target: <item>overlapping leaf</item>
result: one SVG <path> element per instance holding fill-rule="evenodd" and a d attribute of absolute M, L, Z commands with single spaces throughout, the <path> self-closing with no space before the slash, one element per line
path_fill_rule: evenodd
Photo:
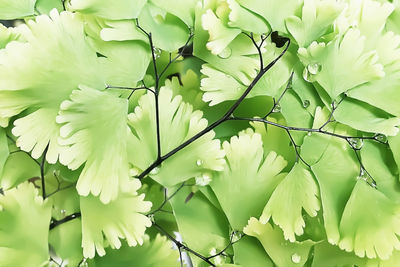
<path fill-rule="evenodd" d="M 33 184 L 26 182 L 13 189 L 6 191 L 4 195 L 0 195 L 0 265 L 6 267 L 22 266 L 20 267 L 41 266 L 47 262 L 49 258 L 48 243 L 48 235 L 51 212 L 50 202 L 44 201 L 38 194 L 37 188 L 36 190 Z"/>
<path fill-rule="evenodd" d="M 219 140 L 213 140 L 215 133 L 211 131 L 195 141 L 178 152 L 172 157 L 166 160 L 160 167 L 153 171 L 150 175 L 153 179 L 166 186 L 172 186 L 193 177 L 207 175 L 211 171 L 222 171 L 224 162 L 224 153 L 220 148 L 220 144 Z M 160 91 L 159 98 L 160 129 L 161 141 L 161 151 L 164 155 L 181 144 L 202 130 L 207 126 L 207 121 L 202 116 L 202 112 L 193 110 L 190 104 L 182 102 L 181 97 L 177 96 L 173 97 L 172 90 L 167 87 L 162 87 Z M 129 161 L 136 168 L 140 170 L 144 170 L 157 158 L 157 141 L 155 117 L 155 104 L 153 95 L 149 93 L 139 99 L 139 105 L 132 114 L 129 114 L 129 124 L 133 133 L 129 137 L 128 145 L 129 151 Z"/>
<path fill-rule="evenodd" d="M 224 141 L 223 147 L 226 154 L 227 165 L 223 172 L 218 173 L 210 185 L 217 197 L 233 229 L 240 230 L 244 227 L 250 217 L 259 217 L 264 207 L 276 186 L 283 180 L 286 174 L 280 173 L 288 163 L 274 151 L 268 153 L 264 153 L 263 146 L 260 135 L 250 130 L 239 133 L 238 137 L 232 137 L 229 143 Z M 245 204 L 245 209 L 242 208 Z"/>
<path fill-rule="evenodd" d="M 128 170 L 129 170 L 127 156 L 127 137 L 128 133 L 127 124 L 127 116 L 128 104 L 126 99 L 119 98 L 111 93 L 99 91 L 85 86 L 80 86 L 80 90 L 74 90 L 70 96 L 71 100 L 64 101 L 61 105 L 60 115 L 57 116 L 57 122 L 61 124 L 60 133 L 62 138 L 58 141 L 65 146 L 60 155 L 60 162 L 72 169 L 76 169 L 85 163 L 77 184 L 77 189 L 80 195 L 86 196 L 90 193 L 96 196 L 100 196 L 102 202 L 107 203 L 112 200 L 116 199 L 119 190 L 125 187 L 129 179 Z"/>
<path fill-rule="evenodd" d="M 146 228 L 151 226 L 151 220 L 142 214 L 150 211 L 152 203 L 144 200 L 144 194 L 138 195 L 136 191 L 138 188 L 134 181 L 127 185 L 126 192 L 119 192 L 118 198 L 107 204 L 102 203 L 98 198 L 91 195 L 80 198 L 80 204 L 82 216 L 82 244 L 84 257 L 93 258 L 96 252 L 100 256 L 104 256 L 106 252 L 104 248 L 109 244 L 114 249 L 119 249 L 121 246 L 121 241 L 118 239 L 126 239 L 128 246 L 142 245 L 144 241 L 143 239 Z"/>
<path fill-rule="evenodd" d="M 27 152 L 32 151 L 33 157 L 38 158 L 49 144 L 47 160 L 52 163 L 56 162 L 60 148 L 57 142 L 59 127 L 55 121 L 60 103 L 67 98 L 73 89 L 81 82 L 88 85 L 104 86 L 104 78 L 103 68 L 95 53 L 86 42 L 82 24 L 72 13 L 66 12 L 59 14 L 54 10 L 50 16 L 40 16 L 28 22 L 27 26 L 21 28 L 21 32 L 27 43 L 13 42 L 9 43 L 5 49 L 0 51 L 0 78 L 2 82 L 0 86 L 0 116 L 2 120 L 10 118 L 29 108 L 28 115 L 14 122 L 15 126 L 13 130 L 14 135 L 18 136 L 17 145 Z"/>

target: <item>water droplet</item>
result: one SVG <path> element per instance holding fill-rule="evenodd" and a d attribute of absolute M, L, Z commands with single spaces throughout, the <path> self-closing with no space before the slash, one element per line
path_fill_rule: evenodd
<path fill-rule="evenodd" d="M 311 83 L 315 81 L 315 75 L 319 73 L 321 70 L 321 65 L 318 64 L 318 63 L 315 63 L 307 65 L 303 72 L 303 76 L 304 80 L 305 80 Z"/>
<path fill-rule="evenodd" d="M 310 136 L 312 135 L 312 132 L 308 132 L 307 135 Z"/>
<path fill-rule="evenodd" d="M 139 173 L 140 172 L 139 169 L 138 169 L 134 167 L 134 168 L 129 169 L 129 175 L 132 177 L 137 176 Z"/>
<path fill-rule="evenodd" d="M 189 31 L 189 35 L 193 35 L 194 33 L 194 27 L 190 26 L 192 27 L 188 27 Z"/>
<path fill-rule="evenodd" d="M 219 57 L 225 59 L 230 57 L 232 53 L 232 49 L 230 47 L 226 47 L 222 52 L 218 54 Z"/>
<path fill-rule="evenodd" d="M 208 185 L 211 181 L 211 177 L 212 177 L 210 173 L 205 173 L 201 174 L 202 175 L 196 177 L 195 179 L 196 183 L 196 185 L 203 186 L 204 186 Z"/>
<path fill-rule="evenodd" d="M 61 209 L 60 212 L 64 217 L 66 213 L 66 210 L 65 209 Z"/>
<path fill-rule="evenodd" d="M 364 139 L 358 138 L 350 138 L 349 141 L 350 145 L 355 149 L 358 150 L 362 148 L 364 143 L 363 140 Z"/>
<path fill-rule="evenodd" d="M 201 165 L 202 167 L 203 161 L 200 159 L 199 159 L 196 161 L 196 165 L 200 167 Z"/>
<path fill-rule="evenodd" d="M 236 89 L 237 91 L 241 91 L 242 89 L 242 87 L 237 87 Z"/>
<path fill-rule="evenodd" d="M 212 256 L 216 254 L 217 254 L 217 252 L 216 248 L 212 248 L 209 253 L 210 256 Z"/>
<path fill-rule="evenodd" d="M 234 231 L 232 234 L 232 243 L 236 242 L 241 239 L 242 235 L 242 232 L 238 231 Z"/>
<path fill-rule="evenodd" d="M 150 220 L 150 221 L 154 223 L 155 222 L 154 215 L 155 214 L 149 214 L 148 217 Z"/>
<path fill-rule="evenodd" d="M 304 108 L 308 108 L 310 105 L 310 101 L 308 100 L 304 100 L 303 102 L 303 106 Z"/>
<path fill-rule="evenodd" d="M 162 50 L 159 48 L 155 47 L 154 46 L 153 51 L 155 58 L 159 58 L 161 56 Z"/>
<path fill-rule="evenodd" d="M 321 70 L 322 69 L 321 65 L 317 63 L 312 63 L 314 64 L 309 64 L 307 67 L 308 70 L 310 74 L 314 75 L 318 74 Z"/>
<path fill-rule="evenodd" d="M 296 253 L 292 255 L 291 258 L 292 262 L 295 263 L 300 263 L 301 259 L 301 256 Z"/>
<path fill-rule="evenodd" d="M 156 167 L 152 170 L 151 170 L 150 174 L 153 175 L 155 175 L 159 173 L 160 169 L 160 167 Z"/>
<path fill-rule="evenodd" d="M 278 104 L 274 104 L 276 105 L 274 106 L 272 111 L 273 113 L 277 113 L 281 112 L 281 107 L 279 103 L 276 103 Z"/>
<path fill-rule="evenodd" d="M 387 143 L 388 139 L 386 135 L 382 134 L 378 134 L 374 137 L 375 139 L 376 140 L 382 143 Z"/>

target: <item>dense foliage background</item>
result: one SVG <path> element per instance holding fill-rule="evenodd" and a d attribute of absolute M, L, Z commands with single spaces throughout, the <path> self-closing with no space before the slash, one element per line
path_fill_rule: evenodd
<path fill-rule="evenodd" d="M 400 141 L 400 1 L 345 0 L 78 0 L 0 0 L 0 17 L 6 26 L 0 25 L 0 267 L 69 266 L 226 266 L 258 267 L 323 266 L 400 266 L 400 187 L 399 183 Z"/>

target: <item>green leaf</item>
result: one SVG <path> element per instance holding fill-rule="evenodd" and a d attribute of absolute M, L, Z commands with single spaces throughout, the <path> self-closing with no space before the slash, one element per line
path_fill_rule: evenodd
<path fill-rule="evenodd" d="M 334 114 L 334 118 L 339 122 L 347 125 L 355 129 L 367 132 L 374 133 L 379 133 L 390 136 L 395 136 L 399 131 L 400 119 L 399 117 L 394 117 L 381 110 L 370 105 L 364 102 L 359 101 L 355 99 L 349 98 L 345 98 L 340 104 L 336 110 Z"/>
<path fill-rule="evenodd" d="M 248 236 L 244 236 L 237 242 L 233 243 L 234 255 L 234 262 L 239 265 L 243 267 L 273 267 L 274 265 L 272 261 L 262 246 L 255 237 Z"/>
<path fill-rule="evenodd" d="M 19 266 L 23 267 L 40 266 L 48 261 L 49 257 L 48 244 L 48 236 L 51 211 L 51 205 L 49 201 L 44 201 L 39 195 L 33 184 L 26 182 L 13 189 L 4 192 L 4 196 L 0 194 L 0 266 L 9 267 Z"/>
<path fill-rule="evenodd" d="M 78 193 L 84 197 L 91 193 L 96 196 L 100 196 L 102 202 L 107 203 L 112 200 L 116 199 L 119 190 L 124 188 L 128 182 L 127 137 L 128 131 L 127 124 L 127 114 L 128 104 L 126 99 L 122 99 L 117 97 L 111 93 L 99 91 L 85 86 L 80 86 L 80 90 L 74 90 L 70 96 L 71 100 L 63 101 L 60 107 L 60 112 L 56 119 L 58 123 L 62 124 L 60 131 L 60 144 L 66 146 L 62 151 L 60 155 L 60 162 L 73 170 L 78 168 L 85 163 L 84 167 L 78 181 L 77 186 Z"/>
<path fill-rule="evenodd" d="M 64 9 L 63 6 L 63 0 L 37 0 L 36 2 L 35 9 L 41 14 L 48 14 L 55 8 L 60 12 Z"/>
<path fill-rule="evenodd" d="M 264 154 L 267 154 L 273 151 L 280 154 L 288 163 L 284 170 L 289 171 L 293 166 L 295 162 L 296 153 L 291 145 L 290 146 L 291 142 L 285 130 L 281 128 L 266 124 L 262 122 L 250 122 L 251 126 L 254 128 L 255 132 L 261 134 L 264 151 Z M 278 120 L 272 117 L 267 117 L 268 120 L 274 123 L 285 125 L 286 123 L 284 119 Z"/>
<path fill-rule="evenodd" d="M 22 18 L 24 17 L 33 15 L 35 12 L 35 4 L 36 0 L 0 0 L 0 19 L 7 20 Z"/>
<path fill-rule="evenodd" d="M 60 148 L 57 142 L 59 128 L 55 120 L 61 102 L 69 97 L 71 92 L 80 83 L 93 86 L 104 87 L 104 69 L 96 54 L 87 43 L 83 31 L 83 23 L 77 19 L 74 14 L 67 12 L 58 13 L 54 9 L 49 17 L 44 15 L 28 22 L 27 26 L 21 27 L 21 32 L 27 43 L 12 42 L 4 49 L 0 50 L 0 78 L 2 82 L 0 86 L 0 118 L 7 119 L 17 115 L 28 108 L 30 114 L 15 121 L 14 135 L 18 136 L 17 145 L 27 152 L 32 151 L 32 157 L 39 158 L 47 145 L 50 144 L 46 159 L 51 163 L 56 163 Z"/>
<path fill-rule="evenodd" d="M 68 4 L 69 9 L 74 11 L 78 11 L 85 14 L 89 14 L 109 19 L 116 20 L 129 19 L 133 19 L 138 17 L 142 9 L 148 1 L 146 0 L 127 1 L 121 0 L 117 0 L 112 2 L 105 0 L 91 0 L 85 1 L 75 0 L 71 0 Z"/>
<path fill-rule="evenodd" d="M 36 178 L 40 176 L 40 168 L 38 163 L 27 154 L 22 151 L 18 152 L 14 152 L 8 156 L 4 166 L 3 171 L 1 175 L 1 180 L 0 184 L 2 189 L 10 189 L 23 182 L 29 180 L 27 179 Z"/>
<path fill-rule="evenodd" d="M 252 32 L 256 34 L 261 34 L 269 32 L 270 30 L 268 23 L 260 16 L 239 5 L 239 3 L 235 0 L 227 0 L 230 9 L 228 26 L 232 27 L 236 27 L 241 29 L 245 31 Z"/>
<path fill-rule="evenodd" d="M 361 36 L 359 30 L 351 28 L 342 36 L 339 36 L 327 44 L 314 42 L 307 48 L 299 48 L 298 53 L 299 57 L 306 67 L 305 71 L 305 75 L 309 81 L 315 81 L 319 83 L 329 95 L 332 99 L 336 99 L 340 94 L 356 86 L 369 81 L 384 77 L 383 67 L 378 61 L 378 57 L 376 51 L 365 51 L 365 37 Z"/>
<path fill-rule="evenodd" d="M 174 0 L 170 1 L 158 0 L 150 0 L 151 3 L 163 9 L 167 12 L 172 14 L 182 20 L 188 27 L 192 27 L 194 24 L 194 19 L 195 7 L 197 3 L 197 0 Z"/>
<path fill-rule="evenodd" d="M 120 266 L 121 267 L 135 266 L 146 267 L 156 267 L 160 266 L 171 267 L 179 267 L 179 255 L 178 250 L 172 250 L 172 242 L 168 241 L 166 237 L 158 234 L 152 240 L 145 234 L 143 245 L 134 247 L 130 247 L 125 244 L 118 250 L 113 250 L 109 248 L 106 249 L 106 255 L 102 257 L 96 256 L 89 264 L 89 266 L 98 267 Z"/>
<path fill-rule="evenodd" d="M 181 20 L 177 17 L 151 4 L 147 4 L 143 9 L 138 19 L 141 27 L 149 33 L 151 33 L 153 38 L 154 46 L 163 50 L 170 52 L 174 51 L 183 46 L 187 41 L 189 37 L 189 29 L 187 25 Z"/>
<path fill-rule="evenodd" d="M 228 222 L 224 214 L 219 210 L 213 206 L 201 192 L 197 191 L 189 201 L 186 201 L 187 197 L 192 191 L 188 187 L 184 187 L 170 200 L 179 230 L 179 231 L 185 244 L 192 249 L 206 256 L 210 256 L 216 254 L 211 252 L 213 248 L 217 251 L 220 251 L 225 248 L 228 243 L 229 231 Z M 192 258 L 192 260 L 197 260 L 198 263 L 202 261 L 196 258 Z"/>
<path fill-rule="evenodd" d="M 144 200 L 144 194 L 137 195 L 137 183 L 131 182 L 125 189 L 126 192 L 120 192 L 117 199 L 107 204 L 105 204 L 96 197 L 90 195 L 86 197 L 80 197 L 80 202 L 82 218 L 82 244 L 84 257 L 93 258 L 96 251 L 99 256 L 104 256 L 106 252 L 104 249 L 108 244 L 114 249 L 119 249 L 121 246 L 120 238 L 126 239 L 128 246 L 142 245 L 146 228 L 151 226 L 151 220 L 142 214 L 150 211 L 152 203 Z"/>
<path fill-rule="evenodd" d="M 216 175 L 210 185 L 217 197 L 231 225 L 234 230 L 240 230 L 247 224 L 249 217 L 259 217 L 263 209 L 276 186 L 281 182 L 285 175 L 280 173 L 288 163 L 274 151 L 268 153 L 264 153 L 263 146 L 260 135 L 249 129 L 239 133 L 239 136 L 232 137 L 229 143 L 224 141 L 223 147 L 226 154 L 227 165 L 224 170 Z M 246 209 L 241 209 L 242 205 L 246 205 Z M 254 187 L 255 183 L 258 186 Z"/>
<path fill-rule="evenodd" d="M 305 143 L 302 147 L 302 151 L 310 151 L 305 153 L 311 154 L 313 151 L 318 152 L 318 144 L 322 146 L 319 158 L 311 167 L 313 173 L 318 181 L 323 211 L 324 225 L 328 241 L 332 244 L 337 244 L 340 238 L 339 227 L 340 220 L 347 201 L 356 182 L 356 178 L 360 171 L 359 166 L 352 149 L 346 141 L 335 138 L 329 138 L 319 139 L 320 135 L 315 134 L 309 137 L 316 141 Z"/>
<path fill-rule="evenodd" d="M 21 33 L 19 32 L 19 28 L 14 28 L 10 27 L 8 28 L 4 26 L 0 22 L 0 49 L 2 49 L 6 47 L 6 45 L 12 41 L 19 41 L 21 38 Z"/>
<path fill-rule="evenodd" d="M 366 264 L 366 259 L 361 258 L 357 257 L 354 253 L 350 253 L 342 250 L 338 247 L 332 245 L 327 242 L 322 242 L 315 245 L 314 250 L 314 257 L 311 267 L 318 267 L 322 266 L 329 267 L 355 266 L 353 265 L 360 266 L 370 266 Z"/>
<path fill-rule="evenodd" d="M 400 250 L 400 240 L 397 238 L 400 233 L 400 212 L 398 204 L 393 202 L 377 189 L 373 188 L 360 178 L 356 184 L 350 197 L 347 203 L 341 219 L 340 226 L 341 239 L 339 243 L 340 248 L 347 251 L 353 251 L 357 256 L 362 257 L 388 259 L 391 255 L 394 249 Z"/>
<path fill-rule="evenodd" d="M 399 98 L 398 87 L 400 80 L 400 36 L 396 35 L 392 32 L 387 32 L 387 33 L 379 37 L 376 46 L 377 51 L 379 55 L 379 61 L 384 65 L 385 77 L 360 85 L 348 91 L 349 96 L 368 103 L 389 113 L 396 116 L 400 116 L 400 109 L 397 100 Z"/>
<path fill-rule="evenodd" d="M 316 183 L 310 171 L 302 164 L 298 162 L 289 173 L 277 187 L 272 194 L 272 195 L 264 209 L 260 218 L 260 222 L 264 224 L 268 222 L 272 218 L 273 222 L 283 229 L 285 239 L 295 242 L 295 235 L 303 235 L 305 223 L 302 214 L 303 209 L 308 214 L 313 217 L 316 216 L 320 208 L 319 191 Z"/>
<path fill-rule="evenodd" d="M 274 31 L 278 31 L 282 32 L 287 33 L 285 25 L 285 19 L 291 16 L 298 15 L 300 12 L 301 6 L 303 2 L 302 0 L 287 1 L 273 0 L 268 1 L 268 5 L 265 5 L 265 2 L 262 0 L 237 0 L 238 3 L 245 8 L 250 10 L 266 19 L 270 26 Z"/>
<path fill-rule="evenodd" d="M 301 18 L 294 16 L 290 17 L 285 20 L 287 29 L 294 38 L 299 46 L 300 47 L 308 47 L 313 41 L 317 40 L 327 32 L 333 23 L 342 11 L 344 7 L 343 3 L 339 3 L 333 0 L 305 0 L 302 10 L 302 14 Z"/>
<path fill-rule="evenodd" d="M 148 175 L 156 181 L 167 187 L 175 185 L 188 179 L 193 177 L 205 175 L 210 175 L 210 171 L 219 171 L 223 170 L 224 160 L 224 153 L 220 148 L 220 140 L 213 140 L 215 133 L 210 131 L 163 162 L 161 166 Z M 182 96 L 177 96 L 173 97 L 172 90 L 167 87 L 161 87 L 159 95 L 160 131 L 161 143 L 161 150 L 163 154 L 170 151 L 202 130 L 207 127 L 207 121 L 202 116 L 202 111 L 193 111 L 192 105 L 182 102 Z M 144 170 L 156 159 L 157 155 L 155 112 L 155 106 L 153 94 L 148 93 L 140 98 L 139 104 L 136 108 L 134 113 L 129 114 L 129 124 L 133 134 L 129 135 L 128 146 L 129 161 L 136 168 L 140 170 Z"/>
<path fill-rule="evenodd" d="M 263 224 L 259 221 L 253 217 L 249 220 L 248 224 L 244 229 L 244 233 L 250 236 L 256 237 L 261 243 L 268 254 L 277 266 L 283 266 L 287 267 L 296 266 L 303 266 L 308 258 L 311 247 L 314 245 L 314 241 L 308 240 L 301 242 L 296 241 L 294 242 L 290 242 L 284 239 L 282 231 L 278 226 L 274 227 L 269 223 Z"/>

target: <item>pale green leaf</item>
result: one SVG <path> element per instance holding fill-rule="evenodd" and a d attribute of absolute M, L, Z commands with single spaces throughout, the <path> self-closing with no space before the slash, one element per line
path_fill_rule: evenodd
<path fill-rule="evenodd" d="M 224 142 L 223 147 L 226 154 L 227 165 L 224 170 L 216 175 L 210 185 L 217 197 L 233 229 L 240 230 L 244 227 L 250 217 L 259 217 L 263 209 L 276 186 L 281 182 L 285 175 L 280 173 L 286 166 L 287 162 L 274 151 L 268 153 L 264 153 L 263 146 L 260 135 L 249 129 L 246 131 L 240 132 L 238 137 L 236 136 L 231 138 L 230 142 Z M 242 205 L 246 205 L 246 209 L 241 209 Z M 255 183 L 258 186 L 254 187 Z"/>
<path fill-rule="evenodd" d="M 119 190 L 125 187 L 129 179 L 128 170 L 129 170 L 127 156 L 127 136 L 128 132 L 127 119 L 128 104 L 126 99 L 119 98 L 111 93 L 99 91 L 85 86 L 80 86 L 80 90 L 74 90 L 70 96 L 71 100 L 62 101 L 60 112 L 56 119 L 58 123 L 62 124 L 60 131 L 60 144 L 65 146 L 60 155 L 60 162 L 73 170 L 78 168 L 85 163 L 84 167 L 77 183 L 77 189 L 80 195 L 86 196 L 90 193 L 96 196 L 100 196 L 101 201 L 107 203 L 112 200 L 116 199 Z"/>
<path fill-rule="evenodd" d="M 265 224 L 272 218 L 273 222 L 282 228 L 285 239 L 295 242 L 295 235 L 303 235 L 305 224 L 303 216 L 303 210 L 312 217 L 316 216 L 320 208 L 319 193 L 318 187 L 310 171 L 302 164 L 298 162 L 289 173 L 277 187 L 272 194 L 272 195 L 264 209 L 260 218 L 260 222 Z"/>
<path fill-rule="evenodd" d="M 285 240 L 282 232 L 280 228 L 276 226 L 273 226 L 269 223 L 263 224 L 259 221 L 253 217 L 249 220 L 248 224 L 244 229 L 244 233 L 250 236 L 256 237 L 261 243 L 265 250 L 273 261 L 277 266 L 283 266 L 287 267 L 296 266 L 303 266 L 308 258 L 311 247 L 314 245 L 314 241 L 308 240 L 301 242 L 296 241 L 292 242 Z"/>
<path fill-rule="evenodd" d="M 212 171 L 222 171 L 224 163 L 224 153 L 220 148 L 220 140 L 214 140 L 215 133 L 212 130 L 178 152 L 172 157 L 164 161 L 162 165 L 148 175 L 165 186 L 173 186 L 190 178 L 206 174 L 207 175 Z M 207 126 L 207 121 L 202 116 L 202 111 L 193 111 L 192 105 L 182 102 L 181 96 L 177 96 L 173 97 L 172 90 L 167 87 L 161 87 L 159 97 L 160 130 L 161 144 L 161 150 L 163 154 L 170 151 L 202 130 Z M 136 108 L 134 113 L 129 114 L 129 124 L 133 134 L 129 135 L 128 145 L 129 151 L 129 161 L 136 168 L 143 171 L 157 158 L 157 142 L 155 116 L 155 104 L 153 94 L 148 93 L 140 98 L 139 104 Z"/>
<path fill-rule="evenodd" d="M 125 192 L 120 192 L 115 200 L 107 204 L 105 204 L 96 197 L 92 195 L 85 197 L 80 196 L 80 203 L 82 218 L 82 244 L 84 257 L 91 258 L 95 257 L 95 251 L 100 256 L 104 256 L 106 252 L 104 249 L 108 244 L 114 249 L 118 249 L 122 246 L 120 239 L 126 239 L 128 246 L 142 245 L 146 228 L 151 226 L 151 220 L 142 214 L 150 211 L 152 203 L 144 200 L 145 194 L 137 195 L 137 187 L 136 183 L 132 182 L 125 188 Z"/>
<path fill-rule="evenodd" d="M 38 195 L 37 189 L 35 189 L 33 184 L 26 182 L 13 189 L 4 192 L 4 196 L 0 194 L 0 265 L 6 267 L 13 267 L 17 266 L 22 267 L 40 266 L 48 261 L 49 257 L 48 244 L 48 236 L 51 211 L 51 206 L 49 201 L 43 201 L 42 197 Z"/>

